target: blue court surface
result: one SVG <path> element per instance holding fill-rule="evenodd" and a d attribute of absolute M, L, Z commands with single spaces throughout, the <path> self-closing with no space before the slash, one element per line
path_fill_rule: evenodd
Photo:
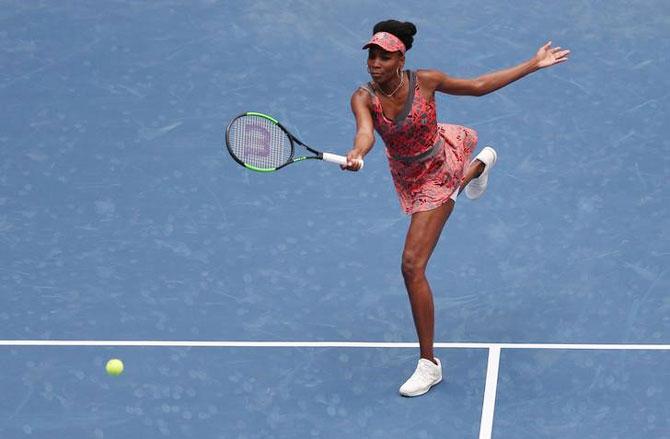
<path fill-rule="evenodd" d="M 3 1 L 0 10 L 0 402 L 0 438 L 510 438 L 670 438 L 670 127 L 670 3 L 664 0 L 627 1 L 331 1 L 34 1 Z M 242 169 L 225 152 L 224 131 L 229 119 L 246 110 L 272 114 L 306 143 L 342 155 L 350 149 L 355 128 L 348 101 L 355 88 L 368 80 L 362 47 L 376 22 L 389 17 L 414 21 L 419 31 L 407 58 L 407 68 L 438 68 L 454 76 L 472 77 L 523 62 L 548 40 L 572 51 L 569 62 L 537 73 L 483 98 L 439 96 L 439 121 L 476 128 L 481 146 L 494 145 L 500 155 L 485 196 L 475 202 L 460 196 L 427 272 L 435 295 L 437 356 L 443 361 L 445 380 L 422 398 L 404 399 L 396 391 L 417 365 L 416 335 L 400 269 L 400 257 L 409 219 L 400 212 L 380 139 L 359 173 L 343 172 L 332 164 L 310 160 L 267 175 Z M 126 371 L 117 378 L 104 373 L 107 359 L 123 358 Z"/>

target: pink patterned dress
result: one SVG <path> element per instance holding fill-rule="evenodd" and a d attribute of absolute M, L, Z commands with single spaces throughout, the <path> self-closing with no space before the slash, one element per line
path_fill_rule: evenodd
<path fill-rule="evenodd" d="M 419 88 L 416 72 L 408 71 L 409 81 L 409 94 L 403 109 L 393 121 L 384 115 L 381 102 L 370 83 L 361 87 L 371 94 L 374 126 L 386 145 L 386 153 L 394 183 L 403 211 L 408 214 L 430 210 L 438 207 L 457 195 L 465 170 L 477 145 L 477 133 L 472 129 L 457 125 L 437 123 L 435 101 L 425 99 Z"/>

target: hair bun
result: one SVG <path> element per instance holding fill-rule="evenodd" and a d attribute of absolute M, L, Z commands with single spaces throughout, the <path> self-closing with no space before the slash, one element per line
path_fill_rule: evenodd
<path fill-rule="evenodd" d="M 403 24 L 405 25 L 407 29 L 409 34 L 412 36 L 416 35 L 417 31 L 417 29 L 415 25 L 411 22 L 404 22 Z"/>
<path fill-rule="evenodd" d="M 373 33 L 383 32 L 387 32 L 392 34 L 399 38 L 405 45 L 407 50 L 411 49 L 413 42 L 413 38 L 417 31 L 416 26 L 411 22 L 402 22 L 394 19 L 390 19 L 376 23 L 373 29 Z"/>

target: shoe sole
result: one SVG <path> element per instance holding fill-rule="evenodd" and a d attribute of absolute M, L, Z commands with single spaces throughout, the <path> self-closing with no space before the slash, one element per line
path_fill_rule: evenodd
<path fill-rule="evenodd" d="M 493 161 L 491 164 L 492 168 L 497 162 L 497 152 L 494 148 L 490 146 L 487 146 L 483 149 L 490 149 L 493 155 Z"/>
<path fill-rule="evenodd" d="M 486 182 L 483 187 L 479 186 L 475 188 L 472 181 L 466 186 L 465 191 L 467 198 L 472 199 L 470 200 L 475 200 L 481 197 L 486 191 L 488 184 L 488 175 L 486 175 Z M 473 191 L 477 191 L 474 193 L 473 195 Z"/>
<path fill-rule="evenodd" d="M 493 157 L 492 163 L 490 165 L 486 165 L 485 169 L 482 174 L 486 173 L 487 177 L 492 167 L 494 167 L 497 162 L 497 153 L 494 148 L 490 147 L 491 146 L 486 146 L 482 151 L 482 152 L 487 149 L 491 150 Z M 488 177 L 487 182 L 483 190 L 479 194 L 472 195 L 471 191 L 472 187 L 469 191 L 468 188 L 469 184 L 465 187 L 464 191 L 465 191 L 467 197 L 472 200 L 476 200 L 482 196 L 486 190 L 486 186 L 488 185 Z M 480 160 L 475 158 L 474 160 Z"/>
<path fill-rule="evenodd" d="M 400 393 L 401 396 L 406 397 L 411 397 L 420 396 L 426 393 L 435 386 L 442 382 L 442 378 L 440 378 L 440 379 L 425 390 L 419 392 L 413 393 Z"/>

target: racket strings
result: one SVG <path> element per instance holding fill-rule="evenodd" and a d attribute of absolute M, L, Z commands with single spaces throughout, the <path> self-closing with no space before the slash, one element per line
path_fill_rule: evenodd
<path fill-rule="evenodd" d="M 257 116 L 248 115 L 237 118 L 232 124 L 229 131 L 229 146 L 233 154 L 244 163 L 258 168 L 269 169 L 279 167 L 290 160 L 292 153 L 292 146 L 290 140 L 284 131 L 270 120 Z"/>

